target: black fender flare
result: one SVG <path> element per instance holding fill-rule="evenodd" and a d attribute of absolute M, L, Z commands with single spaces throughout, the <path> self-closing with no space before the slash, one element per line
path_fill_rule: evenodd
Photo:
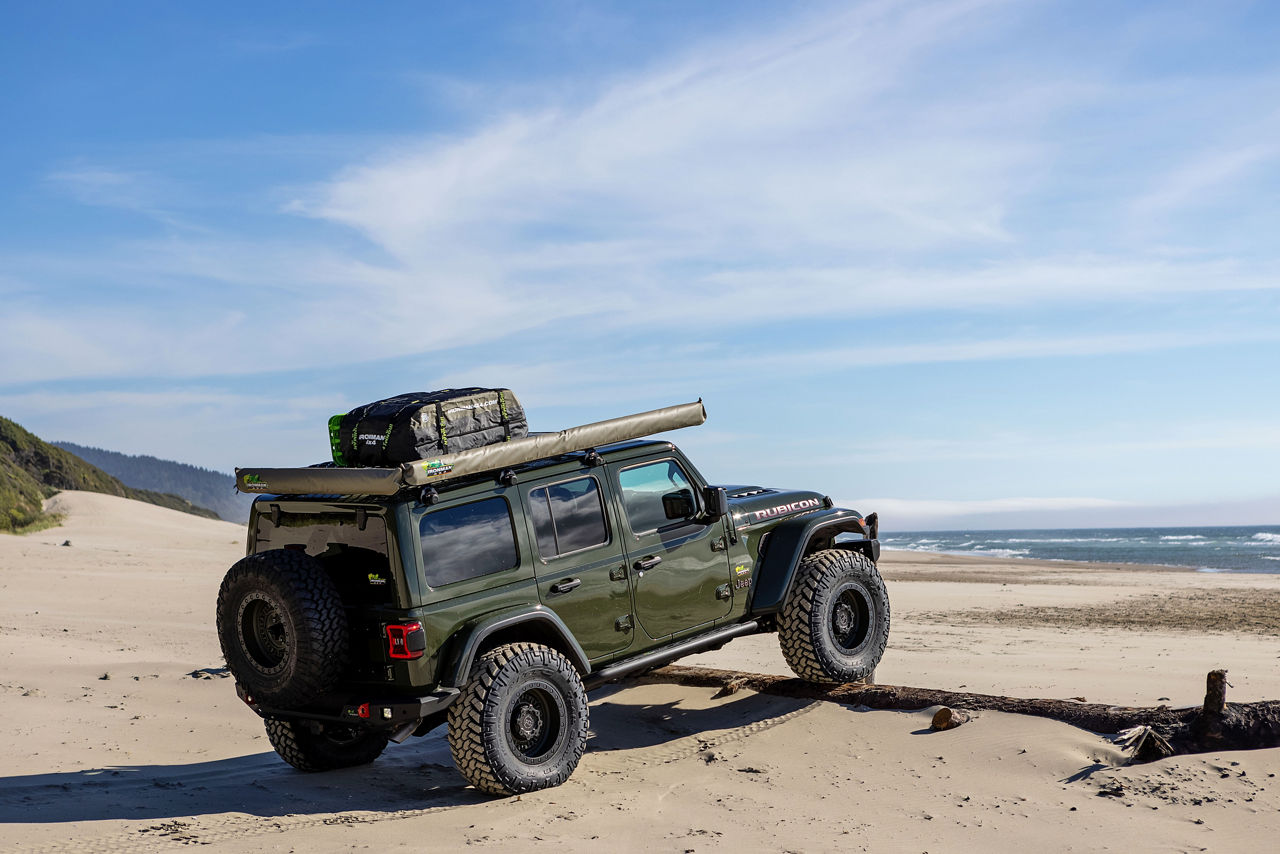
<path fill-rule="evenodd" d="M 468 678 L 475 659 L 485 647 L 485 642 L 496 635 L 511 635 L 511 640 L 533 640 L 555 648 L 567 657 L 583 676 L 591 672 L 591 667 L 587 656 L 568 628 L 556 613 L 540 604 L 528 604 L 502 610 L 467 624 L 454 635 L 450 643 L 451 650 L 446 659 L 440 682 L 442 687 L 461 688 Z"/>
<path fill-rule="evenodd" d="M 765 553 L 755 568 L 752 599 L 747 613 L 756 617 L 780 612 L 797 569 L 811 542 L 818 536 L 832 537 L 840 533 L 861 533 L 865 539 L 839 544 L 843 547 L 861 552 L 874 562 L 878 561 L 880 550 L 879 540 L 870 538 L 870 531 L 861 514 L 849 509 L 833 508 L 785 520 L 770 530 Z"/>

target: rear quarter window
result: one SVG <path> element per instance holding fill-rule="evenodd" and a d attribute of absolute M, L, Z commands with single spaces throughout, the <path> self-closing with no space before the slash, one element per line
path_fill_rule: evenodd
<path fill-rule="evenodd" d="M 425 581 L 433 588 L 514 568 L 519 562 L 513 522 L 509 506 L 504 498 L 496 497 L 431 511 L 422 517 L 420 531 Z"/>

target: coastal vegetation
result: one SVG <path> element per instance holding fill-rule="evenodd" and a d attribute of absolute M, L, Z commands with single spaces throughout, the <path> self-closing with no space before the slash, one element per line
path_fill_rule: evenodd
<path fill-rule="evenodd" d="M 216 513 L 176 495 L 131 487 L 68 451 L 47 443 L 9 419 L 0 417 L 0 532 L 20 533 L 48 526 L 56 522 L 43 509 L 44 500 L 62 490 L 82 490 L 119 496 L 209 518 L 219 518 Z"/>

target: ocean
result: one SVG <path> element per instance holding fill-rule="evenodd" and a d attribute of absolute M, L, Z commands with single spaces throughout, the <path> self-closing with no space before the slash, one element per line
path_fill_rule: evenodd
<path fill-rule="evenodd" d="M 1194 528 L 1139 528 L 937 531 L 881 533 L 881 542 L 886 548 L 981 556 L 1136 564 L 1153 564 L 1186 567 L 1208 572 L 1280 573 L 1280 526 L 1234 526 Z"/>

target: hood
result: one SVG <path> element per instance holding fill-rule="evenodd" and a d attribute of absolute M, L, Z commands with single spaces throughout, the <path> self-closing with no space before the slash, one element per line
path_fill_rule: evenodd
<path fill-rule="evenodd" d="M 726 486 L 730 510 L 736 525 L 740 529 L 753 527 L 831 506 L 830 500 L 821 493 L 803 490 L 787 490 L 750 486 Z"/>

